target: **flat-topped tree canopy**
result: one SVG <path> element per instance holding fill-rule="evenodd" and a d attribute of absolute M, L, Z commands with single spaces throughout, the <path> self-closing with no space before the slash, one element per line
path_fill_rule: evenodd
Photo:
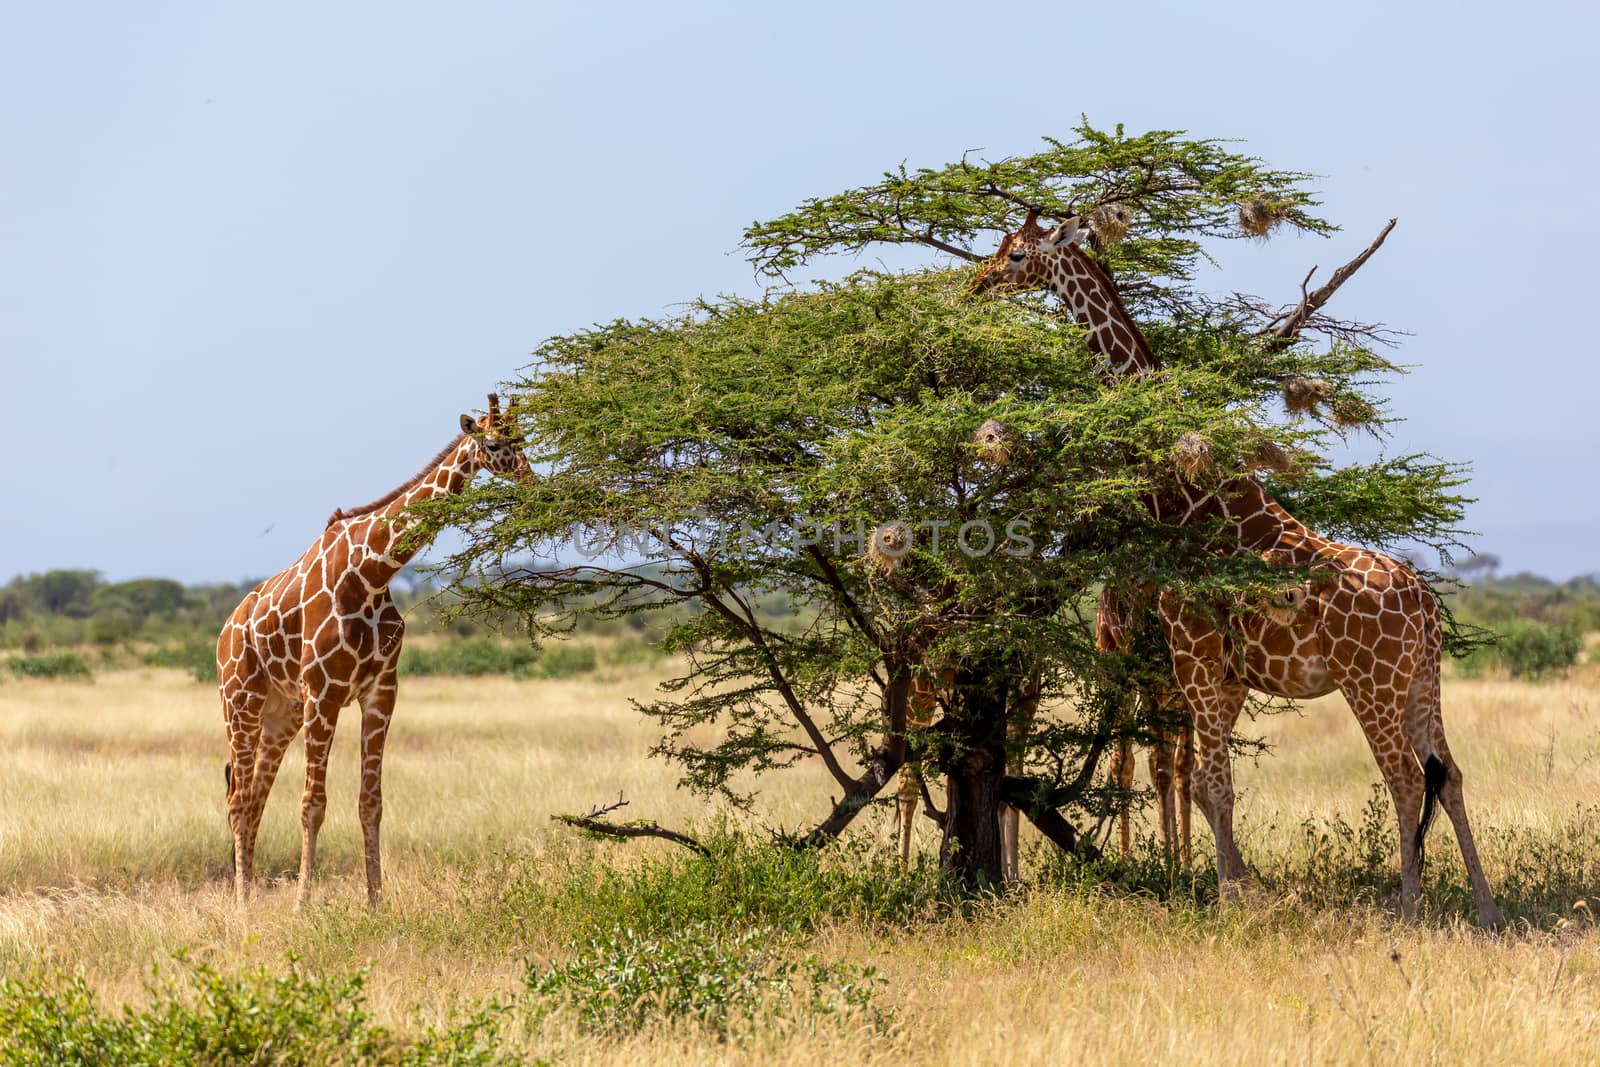
<path fill-rule="evenodd" d="M 1070 139 L 1043 138 L 1045 150 L 990 162 L 973 150 L 945 166 L 908 169 L 903 163 L 869 185 L 806 200 L 793 211 L 748 226 L 740 243 L 758 273 L 778 277 L 821 256 L 858 253 L 881 244 L 918 246 L 971 263 L 984 260 L 1031 215 L 1047 222 L 1094 214 L 1100 231 L 1116 237 L 1098 244 L 1093 253 L 1114 275 L 1131 311 L 1140 318 L 1215 318 L 1290 335 L 1319 334 L 1362 344 L 1391 343 L 1396 335 L 1379 324 L 1340 319 L 1318 313 L 1341 279 L 1312 299 L 1305 315 L 1281 330 L 1297 303 L 1280 306 L 1242 293 L 1205 294 L 1192 286 L 1200 262 L 1211 260 L 1205 242 L 1265 238 L 1282 227 L 1325 236 L 1339 228 L 1313 211 L 1319 206 L 1306 172 L 1276 169 L 1237 149 L 1238 141 L 1187 137 L 1182 131 L 1157 130 L 1129 136 L 1120 123 L 1109 133 L 1082 119 Z M 1367 254 L 1381 244 L 1386 228 Z"/>
<path fill-rule="evenodd" d="M 1107 385 L 1079 333 L 1044 300 L 971 298 L 971 268 L 856 273 L 837 281 L 777 288 L 758 299 L 700 300 L 674 316 L 612 323 L 545 340 L 522 375 L 503 390 L 541 476 L 533 485 L 487 484 L 424 510 L 424 530 L 457 523 L 466 537 L 449 561 L 469 607 L 512 613 L 537 637 L 564 635 L 585 618 L 648 617 L 685 666 L 642 710 L 664 726 L 657 753 L 679 764 L 686 785 L 749 804 L 762 773 L 817 759 L 835 781 L 831 812 L 795 839 L 816 844 L 840 834 L 914 749 L 938 764 L 965 805 L 999 802 L 1007 709 L 1024 679 L 1043 676 L 1048 714 L 1021 740 L 1030 772 L 1002 786 L 1058 843 L 1072 840 L 1061 814 L 1104 819 L 1110 794 L 1094 772 L 1109 743 L 1144 728 L 1121 717 L 1128 685 L 1160 660 L 1143 647 L 1119 662 L 1093 650 L 1093 591 L 1107 576 L 1157 583 L 1218 603 L 1265 596 L 1284 579 L 1255 560 L 1221 560 L 1204 552 L 1205 529 L 1164 527 L 1151 519 L 1144 498 L 1174 485 L 1173 444 L 1187 432 L 1203 434 L 1219 470 L 1242 470 L 1269 444 L 1301 457 L 1286 474 L 1329 523 L 1348 516 L 1370 542 L 1448 544 L 1462 510 L 1456 469 L 1418 458 L 1328 472 L 1310 455 L 1335 429 L 1276 417 L 1284 377 L 1308 374 L 1382 412 L 1374 386 L 1389 364 L 1358 345 L 1264 347 L 1235 318 L 1165 318 L 1153 332 L 1165 370 Z M 1163 232 L 1132 230 L 1124 243 L 1150 264 L 1223 229 L 1231 196 L 1291 191 L 1298 180 L 1208 143 L 1162 134 L 1134 140 L 1094 135 L 1090 148 L 1055 147 L 1030 164 L 1037 186 L 1070 210 L 1073 181 L 1110 182 L 1134 165 L 1064 172 L 1052 183 L 1044 159 L 1122 158 L 1123 145 L 1167 146 L 1184 161 L 1165 191 L 1126 192 L 1148 220 L 1161 204 Z M 941 240 L 1005 226 L 1022 207 L 999 197 L 950 193 L 920 199 L 923 225 L 948 204 Z M 925 735 L 906 735 L 907 685 L 943 667 L 955 672 L 939 721 Z M 947 827 L 946 862 L 973 880 L 996 876 L 966 808 L 967 831 Z M 907 553 L 890 567 L 867 550 L 866 537 L 894 521 L 913 528 Z M 797 257 L 826 250 L 803 233 L 820 200 L 791 215 Z M 992 421 L 1003 428 L 1003 450 L 977 432 Z"/>
<path fill-rule="evenodd" d="M 1178 131 L 1156 130 L 1129 137 L 1120 124 L 1109 132 L 1096 129 L 1084 118 L 1068 141 L 1045 137 L 1045 150 L 989 162 L 973 151 L 942 167 L 895 168 L 873 184 L 806 200 L 790 213 L 750 224 L 741 243 L 758 272 L 775 276 L 823 255 L 858 252 L 877 244 L 913 244 L 975 262 L 990 256 L 1004 234 L 1016 229 L 1031 211 L 1046 222 L 1112 207 L 1126 210 L 1127 235 L 1102 254 L 1124 283 L 1155 298 L 1183 296 L 1208 239 L 1239 239 L 1252 235 L 1240 225 L 1241 205 L 1259 204 L 1268 214 L 1267 226 L 1284 225 L 1322 235 L 1338 228 L 1311 212 L 1319 204 L 1307 186 L 1313 175 L 1270 168 L 1259 159 L 1235 150 L 1230 140 L 1188 138 Z"/>

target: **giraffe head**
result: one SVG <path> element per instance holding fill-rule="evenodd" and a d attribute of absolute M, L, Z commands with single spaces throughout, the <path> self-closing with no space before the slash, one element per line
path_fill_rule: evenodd
<path fill-rule="evenodd" d="M 999 248 L 973 282 L 972 291 L 977 294 L 999 286 L 1025 289 L 1050 288 L 1057 264 L 1064 258 L 1084 257 L 1076 246 L 1090 234 L 1091 227 L 1086 215 L 1074 216 L 1051 228 L 1040 226 L 1037 221 L 1037 213 L 1030 211 L 1022 226 L 1004 237 Z"/>
<path fill-rule="evenodd" d="M 488 394 L 488 414 L 476 419 L 465 413 L 460 416 L 461 429 L 472 443 L 476 465 L 497 475 L 517 481 L 526 481 L 532 478 L 532 473 L 523 450 L 524 443 L 509 415 L 501 412 L 497 394 Z"/>

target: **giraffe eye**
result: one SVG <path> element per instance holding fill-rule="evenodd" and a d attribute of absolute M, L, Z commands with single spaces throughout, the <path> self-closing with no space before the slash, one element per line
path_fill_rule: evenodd
<path fill-rule="evenodd" d="M 1024 252 L 1014 251 L 1009 254 L 1010 261 L 1020 263 L 1024 259 L 1026 254 Z"/>

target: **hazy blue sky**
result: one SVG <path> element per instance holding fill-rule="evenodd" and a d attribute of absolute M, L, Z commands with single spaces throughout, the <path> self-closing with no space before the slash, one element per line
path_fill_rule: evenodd
<path fill-rule="evenodd" d="M 1587 5 L 891 4 L 91 4 L 10 2 L 0 6 L 0 333 L 5 404 L 0 576 L 67 565 L 202 581 L 265 575 L 296 558 L 334 507 L 372 499 L 416 470 L 542 337 L 618 316 L 648 315 L 699 293 L 760 288 L 734 249 L 745 223 L 874 176 L 894 163 L 939 164 L 972 147 L 990 158 L 1034 150 L 1042 134 L 1065 135 L 1076 118 L 1239 138 L 1276 165 L 1314 171 L 1339 236 L 1227 244 L 1223 285 L 1287 300 L 1312 262 L 1329 269 L 1361 248 L 1391 214 L 1401 222 L 1385 247 L 1329 308 L 1411 330 L 1400 357 L 1419 366 L 1392 394 L 1408 420 L 1388 447 L 1473 461 L 1479 548 L 1556 577 L 1600 568 L 1594 457 L 1600 436 L 1595 294 L 1597 241 L 1595 9 Z"/>

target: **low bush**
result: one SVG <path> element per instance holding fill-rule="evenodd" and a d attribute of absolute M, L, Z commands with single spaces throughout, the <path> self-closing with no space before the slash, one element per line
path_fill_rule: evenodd
<path fill-rule="evenodd" d="M 5 662 L 11 672 L 19 677 L 76 680 L 92 680 L 92 672 L 89 666 L 76 652 L 62 652 L 12 657 Z"/>
<path fill-rule="evenodd" d="M 598 664 L 594 646 L 586 644 L 560 643 L 538 648 L 527 644 L 509 643 L 485 637 L 447 642 L 433 647 L 406 647 L 401 654 L 399 668 L 402 674 L 417 676 L 471 676 L 502 675 L 520 678 L 562 678 L 593 671 Z"/>
<path fill-rule="evenodd" d="M 592 645 L 563 643 L 546 646 L 538 656 L 531 673 L 541 678 L 562 678 L 594 671 L 597 664 L 596 652 Z"/>
<path fill-rule="evenodd" d="M 527 675 L 538 657 L 535 650 L 527 645 L 508 644 L 485 638 L 475 638 L 449 642 L 433 647 L 405 647 L 401 653 L 399 669 L 402 674 L 417 676 Z"/>
<path fill-rule="evenodd" d="M 1512 620 L 1494 627 L 1494 643 L 1475 650 L 1472 654 L 1456 661 L 1458 670 L 1465 676 L 1474 678 L 1490 667 L 1503 667 L 1515 678 L 1537 680 L 1564 673 L 1577 663 L 1582 649 L 1582 635 L 1575 628 L 1530 620 Z"/>
<path fill-rule="evenodd" d="M 0 978 L 0 1060 L 17 1065 L 97 1064 L 148 1065 L 183 1063 L 381 1063 L 394 1044 L 386 1032 L 372 1023 L 363 1000 L 364 974 L 334 979 L 308 978 L 291 965 L 289 974 L 275 977 L 262 970 L 234 978 L 223 977 L 205 965 L 185 966 L 183 976 L 152 989 L 149 1005 L 114 1012 L 103 1008 L 81 977 L 52 981 L 41 978 Z"/>
<path fill-rule="evenodd" d="M 572 959 L 546 970 L 531 964 L 526 977 L 527 988 L 550 1008 L 571 1010 L 582 1029 L 599 1034 L 629 1033 L 659 1022 L 687 1022 L 724 1038 L 759 1019 L 815 1024 L 830 1017 L 863 1015 L 881 1022 L 881 1016 L 869 1010 L 879 981 L 874 969 L 845 962 L 825 963 L 812 956 L 796 959 L 784 953 L 777 930 L 704 921 L 668 934 L 648 935 L 621 927 L 588 939 Z"/>
<path fill-rule="evenodd" d="M 191 639 L 179 645 L 168 645 L 145 653 L 140 660 L 143 665 L 151 667 L 180 669 L 188 673 L 198 682 L 212 684 L 217 683 L 217 672 L 215 642 Z"/>
<path fill-rule="evenodd" d="M 706 858 L 679 852 L 620 867 L 580 853 L 531 865 L 510 876 L 501 892 L 502 903 L 516 928 L 560 931 L 576 942 L 598 930 L 627 929 L 646 935 L 664 934 L 701 923 L 719 923 L 737 928 L 760 927 L 803 935 L 830 920 L 854 920 L 887 927 L 944 916 L 960 904 L 960 898 L 927 856 L 902 869 L 896 857 L 865 842 L 841 841 L 824 850 L 801 850 L 722 831 L 704 839 L 712 855 Z M 624 844 L 609 841 L 606 848 L 626 848 Z"/>

